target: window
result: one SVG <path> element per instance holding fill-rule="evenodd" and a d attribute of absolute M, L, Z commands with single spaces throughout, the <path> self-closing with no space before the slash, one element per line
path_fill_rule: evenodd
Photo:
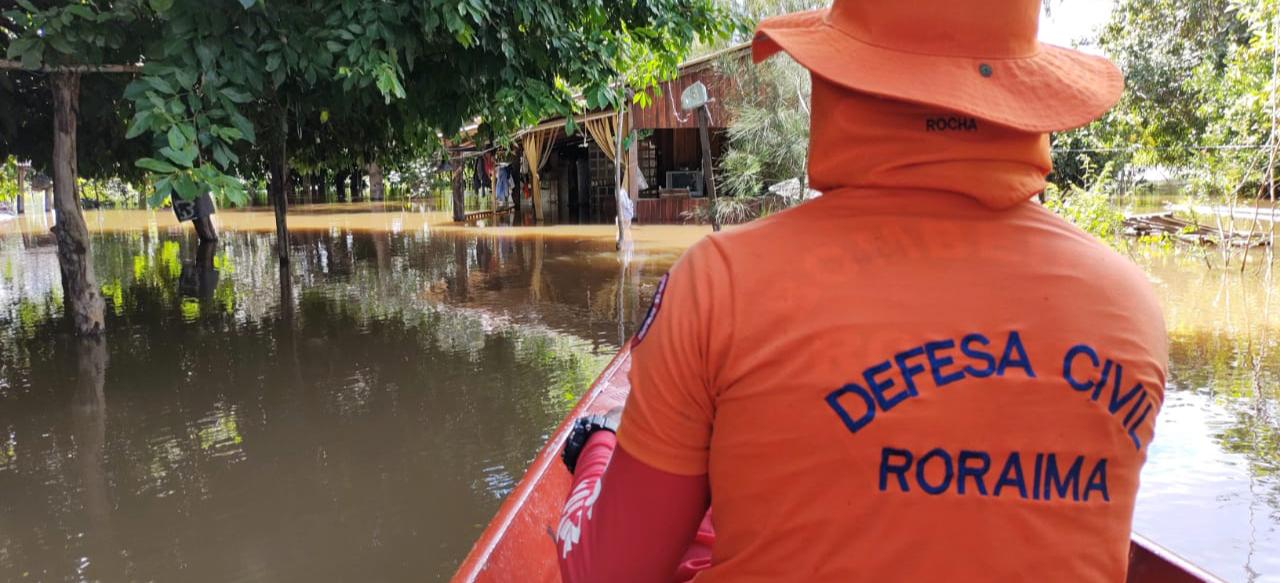
<path fill-rule="evenodd" d="M 660 180 L 658 174 L 657 149 L 652 136 L 638 142 L 638 162 L 641 173 L 649 187 L 641 192 L 642 196 L 657 197 L 660 184 Z"/>

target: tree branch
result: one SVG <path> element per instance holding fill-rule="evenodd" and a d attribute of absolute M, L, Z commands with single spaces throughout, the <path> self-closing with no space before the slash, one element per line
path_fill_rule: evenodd
<path fill-rule="evenodd" d="M 140 73 L 143 68 L 139 65 L 42 65 L 36 68 L 27 68 L 20 61 L 6 60 L 0 60 L 0 71 L 6 70 L 51 73 L 107 73 L 130 74 Z"/>

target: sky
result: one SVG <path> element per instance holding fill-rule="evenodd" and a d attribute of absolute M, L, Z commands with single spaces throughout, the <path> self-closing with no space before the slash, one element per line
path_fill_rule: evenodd
<path fill-rule="evenodd" d="M 1064 46 L 1072 46 L 1074 42 L 1093 35 L 1106 21 L 1112 10 L 1114 0 L 1062 0 L 1053 4 L 1050 14 L 1043 17 L 1041 22 L 1040 37 L 1042 42 Z"/>

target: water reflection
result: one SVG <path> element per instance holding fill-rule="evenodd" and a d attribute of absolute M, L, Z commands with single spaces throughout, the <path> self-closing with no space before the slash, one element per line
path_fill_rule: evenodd
<path fill-rule="evenodd" d="M 1280 367 L 1280 316 L 1273 307 L 1278 289 L 1257 258 L 1243 270 L 1208 269 L 1195 256 L 1149 253 L 1134 257 L 1145 267 L 1159 291 L 1169 324 L 1171 370 L 1167 394 L 1143 479 L 1135 520 L 1137 529 L 1232 582 L 1280 580 L 1280 515 Z"/>
<path fill-rule="evenodd" d="M 550 430 L 616 349 L 620 330 L 633 330 L 632 311 L 600 313 L 596 298 L 620 296 L 634 306 L 675 256 L 657 252 L 633 263 L 623 284 L 612 243 L 429 232 L 303 231 L 292 238 L 294 264 L 281 275 L 267 235 L 228 231 L 217 247 L 201 247 L 183 234 L 152 229 L 98 234 L 93 251 L 109 304 L 106 341 L 78 341 L 65 334 L 59 311 L 56 259 L 43 250 L 53 241 L 34 233 L 0 240 L 0 493 L 0 579 L 87 580 L 395 580 L 446 577 L 517 479 Z"/>
<path fill-rule="evenodd" d="M 705 228 L 640 227 L 635 248 L 616 253 L 612 226 L 458 229 L 440 215 L 411 206 L 388 204 L 303 207 L 291 221 L 293 263 L 282 272 L 275 259 L 270 211 L 222 212 L 223 241 L 204 247 L 167 215 L 126 211 L 90 212 L 96 266 L 108 301 L 107 341 L 88 344 L 65 335 L 54 243 L 36 217 L 0 225 L 0 579 L 81 580 L 367 580 L 445 578 L 467 549 L 551 429 L 642 317 L 659 276 Z M 1273 308 L 1277 287 L 1254 265 L 1243 271 L 1207 270 L 1198 258 L 1134 250 L 1162 297 L 1169 319 L 1172 367 L 1169 392 L 1146 471 L 1136 517 L 1137 529 L 1233 581 L 1280 578 L 1280 362 L 1280 315 Z"/>

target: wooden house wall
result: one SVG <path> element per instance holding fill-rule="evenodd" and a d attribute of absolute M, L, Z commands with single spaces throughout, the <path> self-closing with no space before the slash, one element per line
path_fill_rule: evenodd
<path fill-rule="evenodd" d="M 680 109 L 680 97 L 684 90 L 701 80 L 708 88 L 709 94 L 715 99 L 709 106 L 712 122 L 711 126 L 717 128 L 728 128 L 729 122 L 722 98 L 727 92 L 733 90 L 734 86 L 733 82 L 719 74 L 714 64 L 707 64 L 685 72 L 676 79 L 662 84 L 662 93 L 658 96 L 653 90 L 649 90 L 651 102 L 647 108 L 632 105 L 630 113 L 633 126 L 637 129 L 698 129 L 697 115 L 692 112 L 685 112 Z"/>

